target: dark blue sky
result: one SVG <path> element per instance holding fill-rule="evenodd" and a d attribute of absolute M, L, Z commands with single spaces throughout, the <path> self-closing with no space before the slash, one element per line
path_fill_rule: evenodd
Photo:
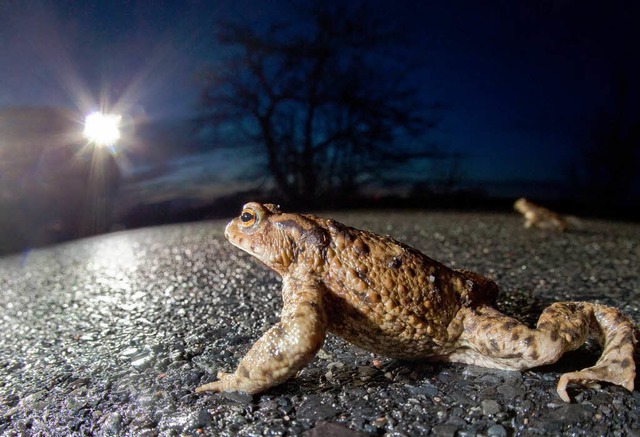
<path fill-rule="evenodd" d="M 373 1 L 379 13 L 408 32 L 415 44 L 412 55 L 427 66 L 415 79 L 428 98 L 451 105 L 445 113 L 439 134 L 442 144 L 462 152 L 467 158 L 464 165 L 467 178 L 485 180 L 523 179 L 558 180 L 565 178 L 567 163 L 571 160 L 578 141 L 596 111 L 611 103 L 618 74 L 624 74 L 633 81 L 639 77 L 640 14 L 636 1 L 512 0 L 490 1 L 457 0 L 447 1 Z M 255 21 L 286 16 L 286 1 L 91 1 L 26 1 L 0 3 L 0 107 L 19 105 L 50 105 L 70 107 L 84 113 L 105 98 L 133 115 L 155 120 L 193 116 L 199 90 L 194 75 L 218 55 L 212 31 L 217 19 L 240 18 Z M 637 98 L 637 84 L 632 83 Z"/>

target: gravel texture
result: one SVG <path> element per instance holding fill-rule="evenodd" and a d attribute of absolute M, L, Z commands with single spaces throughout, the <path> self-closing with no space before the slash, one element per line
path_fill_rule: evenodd
<path fill-rule="evenodd" d="M 522 373 L 493 370 L 458 364 L 407 363 L 372 355 L 330 336 L 316 359 L 294 379 L 261 395 L 223 394 L 195 395 L 195 387 L 212 379 L 218 370 L 232 370 L 253 341 L 280 317 L 280 282 L 276 275 L 227 243 L 222 235 L 225 222 L 217 221 L 119 232 L 0 259 L 0 435 L 268 435 L 351 436 L 375 434 L 460 436 L 609 435 L 640 436 L 640 394 L 605 384 L 602 389 L 571 390 L 574 402 L 566 405 L 554 393 L 559 373 L 588 365 L 597 358 L 597 350 L 589 346 L 564 357 L 558 364 Z M 636 321 L 640 320 L 640 225 L 584 220 L 579 230 L 562 234 L 522 229 L 520 218 L 515 215 L 423 212 L 371 213 L 335 214 L 336 218 L 351 225 L 393 235 L 451 266 L 468 268 L 492 276 L 502 286 L 499 308 L 531 325 L 545 306 L 555 300 L 591 300 L 619 307 Z"/>

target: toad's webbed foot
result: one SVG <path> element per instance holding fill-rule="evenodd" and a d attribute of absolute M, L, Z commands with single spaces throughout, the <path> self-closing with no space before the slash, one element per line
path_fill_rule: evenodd
<path fill-rule="evenodd" d="M 632 322 L 617 310 L 613 308 L 592 304 L 586 304 L 585 309 L 591 316 L 596 323 L 592 325 L 592 335 L 598 339 L 603 348 L 601 356 L 594 366 L 579 371 L 563 374 L 558 382 L 557 389 L 558 394 L 564 401 L 569 402 L 570 398 L 566 390 L 568 384 L 574 382 L 589 387 L 597 386 L 599 381 L 612 383 L 623 387 L 633 392 L 636 372 L 636 364 L 634 360 L 634 352 L 636 340 Z"/>

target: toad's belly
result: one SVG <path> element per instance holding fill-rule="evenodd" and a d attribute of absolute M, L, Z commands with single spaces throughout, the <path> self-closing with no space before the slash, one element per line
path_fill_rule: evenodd
<path fill-rule="evenodd" d="M 419 323 L 409 323 L 402 319 L 393 319 L 379 323 L 359 314 L 343 314 L 339 316 L 329 314 L 329 331 L 355 345 L 364 349 L 381 355 L 399 359 L 411 359 L 433 357 L 442 357 L 451 353 L 456 347 L 456 339 L 460 336 L 462 325 L 455 320 L 448 327 L 434 326 L 425 326 Z"/>
<path fill-rule="evenodd" d="M 339 330 L 330 329 L 330 332 L 365 350 L 381 355 L 397 359 L 405 359 L 430 358 L 443 357 L 448 355 L 456 348 L 449 344 L 438 344 L 429 338 L 417 339 L 409 339 L 381 334 L 356 334 Z"/>

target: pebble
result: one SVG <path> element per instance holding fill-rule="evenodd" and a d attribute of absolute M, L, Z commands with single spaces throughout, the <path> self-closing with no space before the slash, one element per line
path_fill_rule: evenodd
<path fill-rule="evenodd" d="M 483 400 L 481 403 L 483 414 L 488 415 L 494 415 L 499 412 L 501 411 L 501 407 L 499 403 L 495 400 L 487 399 L 488 400 Z"/>
<path fill-rule="evenodd" d="M 119 434 L 122 428 L 122 415 L 117 412 L 113 412 L 106 415 L 101 428 L 106 434 Z"/>
<path fill-rule="evenodd" d="M 328 422 L 320 422 L 318 425 L 309 430 L 304 432 L 303 437 L 324 437 L 328 436 L 335 437 L 367 437 L 369 434 L 352 430 L 342 425 Z M 377 432 L 376 428 L 373 432 Z"/>
<path fill-rule="evenodd" d="M 456 436 L 459 437 L 475 437 L 477 436 L 477 432 L 475 429 L 471 428 L 464 428 L 458 430 Z"/>
<path fill-rule="evenodd" d="M 488 436 L 497 437 L 507 437 L 508 434 L 506 429 L 501 425 L 500 424 L 496 424 L 491 426 L 487 429 L 487 434 Z"/>
<path fill-rule="evenodd" d="M 250 404 L 253 400 L 253 395 L 247 394 L 248 393 L 236 392 L 225 392 L 221 395 L 225 397 L 225 398 L 241 404 Z"/>
<path fill-rule="evenodd" d="M 501 394 L 505 400 L 509 401 L 515 399 L 516 397 L 520 397 L 524 395 L 524 389 L 520 386 L 515 386 L 508 384 L 503 384 L 497 387 L 497 392 Z"/>
<path fill-rule="evenodd" d="M 435 397 L 438 393 L 438 388 L 434 385 L 428 382 L 426 382 L 419 386 L 405 385 L 409 391 L 413 395 L 424 395 L 428 397 Z"/>
<path fill-rule="evenodd" d="M 326 420 L 334 418 L 340 411 L 333 405 L 331 400 L 325 396 L 315 395 L 308 395 L 302 402 L 297 409 L 296 416 L 299 419 L 304 419 L 312 421 Z"/>
<path fill-rule="evenodd" d="M 441 437 L 455 437 L 458 430 L 458 426 L 450 424 L 443 424 L 434 426 L 432 430 L 434 435 Z"/>

